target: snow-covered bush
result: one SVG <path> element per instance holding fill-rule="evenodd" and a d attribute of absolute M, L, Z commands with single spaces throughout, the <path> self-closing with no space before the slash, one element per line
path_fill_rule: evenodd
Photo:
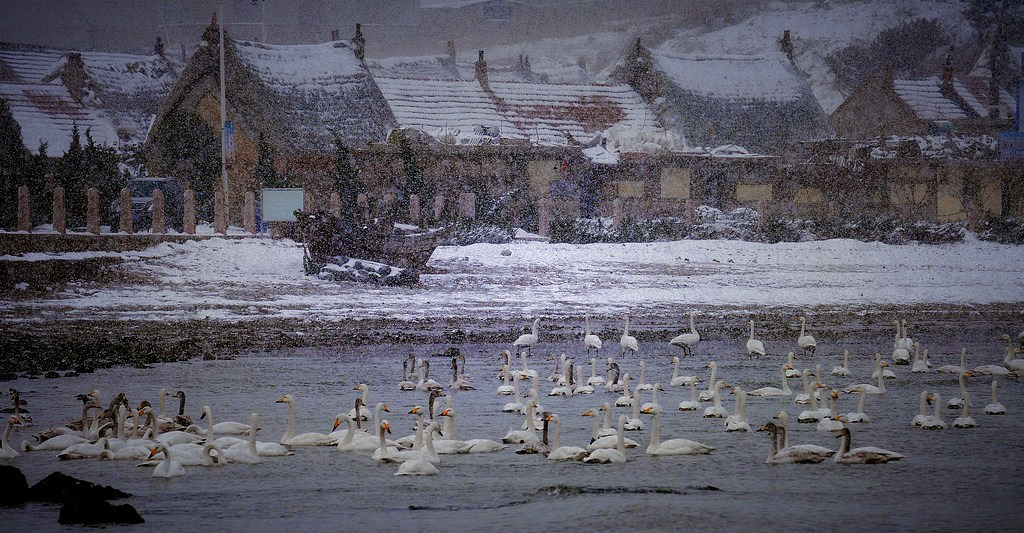
<path fill-rule="evenodd" d="M 979 239 L 1007 244 L 1024 244 L 1024 219 L 1012 217 L 1002 217 L 998 218 L 987 219 L 981 222 L 978 229 L 977 235 Z"/>
<path fill-rule="evenodd" d="M 441 245 L 463 246 L 480 243 L 495 244 L 502 244 L 511 242 L 513 233 L 510 229 L 485 224 L 459 223 L 448 237 L 442 241 Z"/>

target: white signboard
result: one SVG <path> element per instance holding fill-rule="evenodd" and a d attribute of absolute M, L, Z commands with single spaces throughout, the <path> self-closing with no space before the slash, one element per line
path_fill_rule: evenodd
<path fill-rule="evenodd" d="M 264 188 L 262 192 L 262 220 L 266 222 L 296 222 L 294 211 L 304 209 L 304 192 L 302 188 Z"/>

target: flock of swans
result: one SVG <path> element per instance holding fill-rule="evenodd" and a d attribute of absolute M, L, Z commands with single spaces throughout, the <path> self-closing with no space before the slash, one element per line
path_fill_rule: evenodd
<path fill-rule="evenodd" d="M 18 410 L 23 403 L 12 388 L 14 407 L 0 442 L 0 459 L 16 459 L 20 454 L 46 450 L 62 460 L 84 459 L 129 460 L 153 468 L 153 477 L 178 477 L 193 467 L 220 467 L 226 464 L 258 465 L 264 458 L 291 456 L 305 446 L 333 446 L 338 452 L 366 454 L 375 462 L 398 465 L 394 475 L 436 475 L 441 462 L 458 462 L 454 455 L 498 452 L 514 446 L 517 454 L 540 454 L 553 461 L 618 464 L 631 460 L 640 443 L 626 434 L 647 435 L 647 456 L 713 454 L 713 446 L 682 437 L 662 439 L 662 419 L 671 412 L 700 413 L 726 432 L 765 431 L 769 436 L 767 464 L 814 463 L 876 464 L 902 459 L 904 454 L 876 447 L 852 447 L 852 426 L 872 421 L 865 409 L 869 398 L 884 398 L 895 367 L 906 366 L 911 373 L 948 373 L 957 376 L 959 395 L 943 405 L 939 390 L 921 390 L 918 413 L 909 423 L 924 430 L 946 430 L 942 408 L 959 410 L 952 428 L 972 428 L 978 425 L 970 415 L 973 404 L 964 379 L 983 374 L 1015 380 L 1024 369 L 1024 361 L 1009 335 L 1001 336 L 1007 348 L 1002 361 L 969 369 L 963 349 L 960 364 L 931 368 L 928 351 L 907 336 L 906 321 L 896 321 L 892 355 L 875 354 L 871 377 L 843 387 L 839 382 L 853 382 L 848 350 L 827 377 L 819 364 L 799 370 L 794 351 L 778 363 L 778 385 L 747 389 L 720 378 L 715 360 L 691 366 L 701 375 L 680 375 L 681 357 L 673 355 L 666 366 L 650 369 L 651 373 L 672 371 L 667 389 L 688 389 L 688 397 L 673 408 L 659 403 L 659 393 L 668 390 L 659 382 L 649 383 L 647 362 L 637 358 L 638 342 L 630 333 L 627 315 L 620 340 L 621 358 L 599 356 L 603 345 L 585 317 L 584 358 L 579 362 L 567 355 L 551 356 L 555 366 L 547 377 L 529 366 L 530 354 L 538 347 L 540 318 L 533 321 L 530 331 L 500 353 L 495 396 L 508 398 L 489 405 L 478 402 L 466 409 L 500 411 L 517 417 L 515 425 L 501 438 L 463 438 L 458 428 L 454 392 L 477 388 L 466 370 L 465 357 L 456 350 L 451 353 L 451 378 L 445 385 L 430 377 L 430 361 L 410 354 L 402 360 L 402 377 L 390 394 L 425 394 L 423 405 L 393 413 L 384 400 L 373 401 L 370 384 L 362 383 L 355 387 L 354 407 L 335 415 L 330 433 L 296 432 L 296 398 L 287 393 L 275 401 L 288 407 L 286 431 L 277 442 L 258 441 L 260 415 L 254 412 L 247 422 L 214 422 L 214 409 L 203 405 L 198 422 L 185 413 L 185 394 L 158 390 L 156 407 L 146 400 L 133 407 L 121 392 L 105 408 L 98 389 L 82 395 L 82 416 L 68 424 L 43 430 L 16 449 L 10 443 L 11 432 L 31 420 Z M 838 450 L 810 444 L 790 444 L 787 406 L 796 405 L 796 420 L 839 438 Z M 581 414 L 593 419 L 592 432 L 577 445 L 562 445 L 561 417 Z M 578 410 L 556 413 L 542 407 L 542 395 L 589 398 L 600 393 L 608 400 L 582 400 Z M 668 341 L 689 359 L 701 340 L 691 313 L 688 331 Z M 748 401 L 769 402 L 780 408 L 772 420 L 752 425 L 747 414 Z M 817 344 L 802 316 L 795 351 L 813 357 Z M 393 418 L 407 416 L 415 420 L 413 433 L 399 438 L 384 413 Z M 991 400 L 981 411 L 988 416 L 1007 413 L 997 396 L 998 378 L 989 385 Z M 764 343 L 756 338 L 753 320 L 745 347 L 750 357 L 766 357 Z M 837 405 L 841 394 L 857 395 L 857 411 L 840 412 Z M 179 398 L 177 414 L 165 409 L 167 397 Z M 723 403 L 724 395 L 735 399 L 731 413 Z M 789 380 L 799 379 L 802 385 L 794 391 Z M 884 417 L 904 414 L 888 410 Z"/>

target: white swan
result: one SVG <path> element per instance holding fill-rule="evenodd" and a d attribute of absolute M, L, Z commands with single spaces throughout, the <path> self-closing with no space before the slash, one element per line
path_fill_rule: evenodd
<path fill-rule="evenodd" d="M 346 413 L 339 413 L 336 417 L 334 423 L 334 430 L 336 431 L 339 425 L 344 421 L 347 425 L 348 429 L 340 440 L 336 443 L 336 449 L 343 452 L 352 451 L 372 451 L 377 449 L 379 445 L 377 437 L 355 429 L 354 422 L 350 416 Z"/>
<path fill-rule="evenodd" d="M 1010 371 L 1006 366 L 998 364 L 991 364 L 987 365 L 982 365 L 975 368 L 973 373 L 981 375 L 1006 375 L 1010 373 Z M 1010 336 L 1007 334 L 1003 334 L 1000 338 L 1000 340 L 1005 341 L 1007 345 L 1003 361 L 1007 363 L 1012 360 L 1013 348 Z"/>
<path fill-rule="evenodd" d="M 385 433 L 390 433 L 390 427 L 387 421 L 381 421 L 378 431 L 378 447 L 372 457 L 377 462 L 399 463 L 414 460 L 420 460 L 435 464 L 440 463 L 440 458 L 433 446 L 434 433 L 439 431 L 436 422 L 431 421 L 427 426 L 425 440 L 425 447 L 420 450 L 404 450 L 394 451 L 386 444 Z"/>
<path fill-rule="evenodd" d="M 624 314 L 623 318 L 625 322 L 624 331 L 620 339 L 620 346 L 622 350 L 622 356 L 625 356 L 626 350 L 633 352 L 635 355 L 638 351 L 638 340 L 633 336 L 629 335 L 629 316 Z"/>
<path fill-rule="evenodd" d="M 606 379 L 602 376 L 597 375 L 597 362 L 596 358 L 591 357 L 590 361 L 592 374 L 587 380 L 587 384 L 593 386 L 600 386 L 606 384 Z"/>
<path fill-rule="evenodd" d="M 403 370 L 402 379 L 398 385 L 398 390 L 403 391 L 411 391 L 416 390 L 416 384 L 411 381 L 411 376 L 416 370 L 416 360 L 413 354 L 409 353 L 407 357 L 403 361 Z M 412 367 L 410 370 L 409 365 L 411 361 Z"/>
<path fill-rule="evenodd" d="M 514 386 L 510 382 L 509 373 L 509 366 L 506 364 L 501 366 L 500 374 L 502 381 L 502 385 L 498 386 L 496 390 L 496 395 L 512 395 L 515 390 Z"/>
<path fill-rule="evenodd" d="M 746 348 L 750 357 L 756 356 L 761 357 L 765 356 L 766 352 L 762 341 L 754 338 L 754 320 L 749 320 L 750 330 L 750 336 L 746 343 Z"/>
<path fill-rule="evenodd" d="M 902 338 L 895 344 L 894 348 L 903 348 L 908 350 L 911 349 L 914 343 L 913 339 L 908 336 L 908 330 L 906 318 L 901 320 L 902 328 Z"/>
<path fill-rule="evenodd" d="M 881 357 L 880 353 L 876 352 L 875 357 L 876 361 L 876 365 L 874 370 L 869 379 L 876 379 L 881 372 L 883 378 L 888 379 L 893 379 L 897 376 L 895 373 L 887 368 L 888 364 L 883 366 L 879 364 Z"/>
<path fill-rule="evenodd" d="M 845 427 L 838 431 L 836 438 L 841 438 L 842 442 L 840 450 L 834 457 L 834 461 L 838 463 L 849 464 L 879 464 L 897 460 L 904 458 L 904 455 L 885 449 L 874 447 L 863 447 L 851 449 L 851 434 L 849 428 Z"/>
<path fill-rule="evenodd" d="M 615 429 L 609 428 L 609 431 L 603 431 L 600 427 L 600 418 L 595 418 L 591 441 L 585 448 L 590 451 L 608 448 L 615 448 L 617 445 L 619 434 Z M 623 437 L 624 446 L 628 448 L 638 447 L 638 443 L 631 439 Z M 604 404 L 599 410 L 603 410 L 606 414 L 606 418 L 610 418 L 611 410 L 608 404 Z M 598 417 L 592 408 L 585 412 L 583 416 Z"/>
<path fill-rule="evenodd" d="M 703 417 L 706 418 L 724 418 L 729 414 L 721 404 L 720 389 L 729 386 L 722 381 L 717 381 L 714 387 L 714 391 L 712 397 L 713 405 L 708 407 L 704 410 Z"/>
<path fill-rule="evenodd" d="M 296 416 L 295 401 L 291 394 L 286 394 L 275 402 L 288 404 L 288 416 L 286 430 L 280 440 L 280 444 L 291 446 L 326 446 L 336 444 L 336 440 L 326 434 L 315 432 L 311 432 L 295 435 Z"/>
<path fill-rule="evenodd" d="M 492 440 L 484 439 L 466 439 L 463 443 L 468 446 L 466 453 L 487 453 L 499 451 L 506 448 L 506 445 Z M 440 413 L 440 416 L 451 418 L 453 429 L 456 425 L 457 412 L 452 408 L 448 408 Z"/>
<path fill-rule="evenodd" d="M 525 348 L 530 355 L 532 355 L 532 347 L 537 344 L 539 338 L 538 333 L 538 328 L 540 321 L 539 317 L 533 321 L 532 328 L 532 332 L 529 334 L 524 334 L 517 338 L 513 343 L 517 350 L 517 355 L 520 355 L 522 350 Z"/>
<path fill-rule="evenodd" d="M 697 395 L 696 386 L 696 382 L 691 382 L 689 386 L 690 390 L 690 400 L 681 401 L 678 406 L 678 410 L 683 411 L 696 411 L 699 407 L 699 401 Z"/>
<path fill-rule="evenodd" d="M 973 428 L 977 427 L 977 423 L 969 414 L 970 399 L 968 394 L 964 391 L 964 401 L 961 416 L 957 417 L 952 424 L 952 428 Z"/>
<path fill-rule="evenodd" d="M 673 373 L 670 382 L 670 386 L 675 387 L 699 383 L 700 381 L 699 377 L 695 376 L 680 376 L 679 371 L 680 359 L 676 356 L 672 356 L 671 363 L 673 366 Z"/>
<path fill-rule="evenodd" d="M 417 382 L 416 389 L 423 392 L 434 390 L 443 391 L 443 386 L 435 380 L 429 377 L 429 370 L 430 364 L 428 359 L 421 359 L 419 362 L 419 381 Z M 363 396 L 363 403 L 366 404 L 368 396 L 368 391 L 364 391 Z M 351 417 L 355 418 L 355 413 L 350 413 Z M 364 416 L 363 420 L 367 419 Z"/>
<path fill-rule="evenodd" d="M 726 416 L 725 425 L 727 432 L 750 432 L 750 427 L 747 418 L 746 407 L 747 397 L 747 393 L 738 387 L 735 387 L 730 394 L 737 394 L 736 411 L 733 415 Z"/>
<path fill-rule="evenodd" d="M 932 430 L 943 430 L 947 428 L 947 426 L 941 417 L 941 395 L 938 393 L 933 393 L 934 401 L 934 413 L 923 421 L 921 425 L 921 429 Z"/>
<path fill-rule="evenodd" d="M 843 361 L 843 365 L 834 367 L 830 374 L 840 376 L 848 376 L 851 374 L 848 366 L 849 350 L 844 350 Z"/>
<path fill-rule="evenodd" d="M 109 450 L 108 437 L 103 437 L 95 442 L 85 442 L 72 445 L 56 454 L 59 460 L 73 460 L 89 458 L 98 458 L 104 450 Z"/>
<path fill-rule="evenodd" d="M 800 374 L 802 381 L 802 392 L 798 393 L 794 396 L 794 403 L 799 404 L 807 404 L 811 400 L 809 399 L 811 389 L 808 378 L 811 374 L 811 369 L 804 369 Z M 790 377 L 789 372 L 787 369 L 787 377 Z"/>
<path fill-rule="evenodd" d="M 706 364 L 706 367 L 711 369 L 708 389 L 700 393 L 699 398 L 700 401 L 711 401 L 715 393 L 714 387 L 717 382 L 717 364 L 714 360 Z"/>
<path fill-rule="evenodd" d="M 920 345 L 917 341 L 913 345 L 914 353 L 914 360 L 912 368 L 912 373 L 926 373 L 930 372 L 930 367 L 926 359 L 920 356 Z"/>
<path fill-rule="evenodd" d="M 576 461 L 581 460 L 589 454 L 585 449 L 575 446 L 560 446 L 560 420 L 558 414 L 550 414 L 545 417 L 545 420 L 554 425 L 554 432 L 551 450 L 546 457 L 550 460 L 563 461 Z"/>
<path fill-rule="evenodd" d="M 851 393 L 863 391 L 867 394 L 878 395 L 887 393 L 886 392 L 884 381 L 884 374 L 881 370 L 888 366 L 886 362 L 880 360 L 880 354 L 876 354 L 876 370 L 878 370 L 877 377 L 877 386 L 865 383 L 850 386 L 843 389 L 843 392 L 848 394 Z"/>
<path fill-rule="evenodd" d="M 652 430 L 649 444 L 645 452 L 650 455 L 694 455 L 709 454 L 715 449 L 705 444 L 687 439 L 677 438 L 664 441 L 660 441 L 660 424 L 662 413 L 661 409 L 653 409 L 649 408 L 644 410 L 644 414 L 653 414 Z"/>
<path fill-rule="evenodd" d="M 527 403 L 525 408 L 526 414 L 526 424 L 527 426 L 525 430 L 513 430 L 511 429 L 507 432 L 506 436 L 502 438 L 502 442 L 509 444 L 520 444 L 531 441 L 538 441 L 540 440 L 536 433 L 535 420 L 535 412 L 536 402 L 531 398 Z"/>
<path fill-rule="evenodd" d="M 11 431 L 14 426 L 23 425 L 19 416 L 9 416 L 2 437 L 0 440 L 0 459 L 12 459 L 20 455 L 9 443 L 8 438 Z"/>
<path fill-rule="evenodd" d="M 657 400 L 657 395 L 658 391 L 665 391 L 664 387 L 659 383 L 655 383 L 652 388 L 652 398 L 650 402 L 646 402 L 640 406 L 640 410 L 652 409 L 661 409 L 661 407 Z"/>
<path fill-rule="evenodd" d="M 864 391 L 859 391 L 859 399 L 857 411 L 848 413 L 846 417 L 849 423 L 866 423 L 870 422 L 870 418 L 864 411 L 867 395 Z"/>
<path fill-rule="evenodd" d="M 997 389 L 999 385 L 998 380 L 993 380 L 991 387 L 991 403 L 985 406 L 984 410 L 985 414 L 992 415 L 1006 415 L 1006 408 L 998 401 L 997 394 Z"/>
<path fill-rule="evenodd" d="M 801 327 L 797 341 L 799 348 L 803 351 L 809 351 L 813 355 L 816 348 L 816 341 L 813 336 L 809 334 L 805 334 L 805 325 L 806 321 L 805 317 L 801 316 L 800 315 L 799 320 Z"/>
<path fill-rule="evenodd" d="M 820 388 L 824 387 L 819 382 L 812 385 L 808 383 L 805 392 L 808 396 L 809 409 L 802 411 L 798 416 L 798 423 L 815 423 L 821 420 L 822 414 L 818 406 L 817 400 L 813 390 L 812 389 L 816 387 Z M 804 371 L 808 374 L 810 372 Z"/>
<path fill-rule="evenodd" d="M 782 388 L 772 387 L 763 387 L 747 392 L 751 396 L 792 396 L 793 392 L 789 386 L 786 375 L 786 371 L 790 368 L 786 365 L 781 368 L 781 378 Z"/>
<path fill-rule="evenodd" d="M 261 463 L 256 437 L 256 431 L 255 429 L 250 431 L 247 442 L 235 444 L 229 447 L 223 452 L 223 456 L 229 461 L 242 464 L 257 464 Z M 258 414 L 252 412 L 251 417 L 253 428 L 258 422 Z"/>
<path fill-rule="evenodd" d="M 906 346 L 903 342 L 901 332 L 900 323 L 898 320 L 893 322 L 896 326 L 896 335 L 892 357 L 894 364 L 899 365 L 903 365 L 910 364 L 910 357 L 909 348 L 912 346 Z"/>
<path fill-rule="evenodd" d="M 576 373 L 575 382 L 576 384 L 573 389 L 573 394 L 593 394 L 596 392 L 594 386 L 589 384 L 584 384 L 582 378 L 582 367 L 576 367 Z"/>
<path fill-rule="evenodd" d="M 959 409 L 963 407 L 964 399 L 967 395 L 965 384 L 965 377 L 972 377 L 974 373 L 967 371 L 959 374 L 958 381 L 960 392 L 960 397 L 951 398 L 947 403 L 947 408 L 954 409 Z"/>
<path fill-rule="evenodd" d="M 394 475 L 398 476 L 401 475 L 436 475 L 440 472 L 433 464 L 428 461 L 417 459 L 406 461 L 401 463 Z"/>
<path fill-rule="evenodd" d="M 603 448 L 594 450 L 582 461 L 586 463 L 605 463 L 624 464 L 627 460 L 625 452 L 624 426 L 626 422 L 626 415 L 620 415 L 619 419 L 617 439 L 615 448 Z"/>
<path fill-rule="evenodd" d="M 652 389 L 652 385 L 646 381 L 646 364 L 642 359 L 637 363 L 640 368 L 640 375 L 636 387 L 637 390 L 643 391 L 647 391 Z"/>
<path fill-rule="evenodd" d="M 159 478 L 168 478 L 181 476 L 185 475 L 185 469 L 181 463 L 173 458 L 173 455 L 169 448 L 162 444 L 159 444 L 152 449 L 148 459 L 151 459 L 159 453 L 163 453 L 164 458 L 154 470 L 152 476 Z"/>
<path fill-rule="evenodd" d="M 911 422 L 911 426 L 920 426 L 927 418 L 927 405 L 931 403 L 932 398 L 929 392 L 927 390 L 920 392 L 919 401 L 919 413 L 913 417 Z"/>
<path fill-rule="evenodd" d="M 961 353 L 961 363 L 959 366 L 955 365 L 944 365 L 935 370 L 936 372 L 945 373 L 952 373 L 959 374 L 963 372 L 967 371 L 966 360 L 966 348 L 962 348 Z"/>
<path fill-rule="evenodd" d="M 807 445 L 785 446 L 779 449 L 779 441 L 785 442 L 787 438 L 785 428 L 776 426 L 773 422 L 769 422 L 760 428 L 769 433 L 770 441 L 770 452 L 765 464 L 810 464 L 819 463 L 834 455 L 835 451 L 816 445 Z"/>
<path fill-rule="evenodd" d="M 585 329 L 584 344 L 587 350 L 587 354 L 589 355 L 591 350 L 595 350 L 598 355 L 602 346 L 602 342 L 598 335 L 592 333 L 589 321 L 589 315 L 585 315 Z"/>
<path fill-rule="evenodd" d="M 831 390 L 831 403 L 829 416 L 821 418 L 816 427 L 817 431 L 823 431 L 827 432 L 839 430 L 843 427 L 843 422 L 841 421 L 837 411 L 837 402 L 838 394 L 836 390 Z"/>
<path fill-rule="evenodd" d="M 696 331 L 694 323 L 694 314 L 691 310 L 689 314 L 689 319 L 690 331 L 679 335 L 669 341 L 669 345 L 677 346 L 682 348 L 685 356 L 689 356 L 692 355 L 692 349 L 700 340 L 700 334 Z"/>
<path fill-rule="evenodd" d="M 786 377 L 799 377 L 802 372 L 795 367 L 795 355 L 792 351 L 787 354 L 787 359 L 786 364 L 789 368 L 786 372 Z"/>
<path fill-rule="evenodd" d="M 212 439 L 214 434 L 233 435 L 243 435 L 248 433 L 251 429 L 251 425 L 233 421 L 229 421 L 212 424 L 212 409 L 208 406 L 204 406 L 200 420 L 206 418 L 210 423 L 205 431 L 197 431 L 198 434 L 206 437 L 208 441 Z"/>
<path fill-rule="evenodd" d="M 1002 364 L 1011 371 L 1019 373 L 1024 373 L 1024 359 L 1020 358 L 1013 358 L 1014 353 L 1021 353 L 1024 348 L 1024 339 L 1019 336 L 1017 337 L 1021 339 L 1022 348 L 1015 352 L 1009 342 L 1007 351 Z"/>
<path fill-rule="evenodd" d="M 525 406 L 522 399 L 520 391 L 520 373 L 513 373 L 513 389 L 514 401 L 506 403 L 502 408 L 502 412 L 508 412 L 521 413 L 525 411 Z"/>
<path fill-rule="evenodd" d="M 632 375 L 628 372 L 623 375 L 622 382 L 622 394 L 615 402 L 615 406 L 620 407 L 628 407 L 632 405 L 633 398 L 632 393 L 629 387 L 629 381 Z"/>
<path fill-rule="evenodd" d="M 630 405 L 632 408 L 632 416 L 628 418 L 624 428 L 629 431 L 639 431 L 645 428 L 643 421 L 639 419 L 640 409 L 640 402 L 639 397 L 640 391 L 637 389 L 633 391 L 632 399 Z"/>

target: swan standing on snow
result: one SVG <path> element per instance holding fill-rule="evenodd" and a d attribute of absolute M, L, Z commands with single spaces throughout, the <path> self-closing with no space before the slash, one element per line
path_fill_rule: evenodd
<path fill-rule="evenodd" d="M 295 435 L 296 418 L 295 401 L 291 394 L 286 394 L 274 403 L 286 403 L 288 406 L 288 416 L 286 430 L 280 440 L 280 444 L 291 446 L 325 446 L 335 444 L 335 440 L 328 435 L 321 433 L 311 432 Z"/>
<path fill-rule="evenodd" d="M 699 442 L 680 438 L 663 441 L 660 440 L 660 424 L 662 412 L 660 408 L 656 409 L 649 408 L 642 411 L 645 414 L 653 414 L 653 418 L 650 442 L 645 452 L 650 455 L 691 455 L 710 454 L 714 448 Z"/>
<path fill-rule="evenodd" d="M 769 433 L 771 449 L 765 464 L 810 464 L 819 463 L 834 455 L 836 452 L 820 446 L 812 445 L 783 446 L 779 449 L 779 440 L 785 442 L 786 438 L 785 429 L 770 422 L 760 428 Z"/>
<path fill-rule="evenodd" d="M 904 455 L 885 449 L 874 447 L 863 447 L 851 449 L 851 434 L 849 428 L 845 427 L 838 431 L 836 438 L 841 438 L 842 442 L 840 450 L 834 457 L 835 462 L 846 464 L 879 464 L 897 460 L 904 458 Z"/>
<path fill-rule="evenodd" d="M 964 392 L 963 399 L 964 401 L 961 416 L 956 418 L 952 424 L 952 428 L 973 428 L 977 427 L 977 423 L 969 414 L 969 409 L 970 401 L 968 393 Z"/>
<path fill-rule="evenodd" d="M 754 334 L 754 320 L 749 320 L 750 330 L 750 335 L 746 344 L 746 348 L 748 352 L 748 356 L 752 358 L 754 356 L 762 357 L 766 355 L 766 352 L 762 341 L 755 339 Z"/>
<path fill-rule="evenodd" d="M 844 350 L 843 361 L 843 365 L 834 367 L 830 374 L 840 376 L 848 376 L 851 374 L 848 366 L 849 350 Z"/>
<path fill-rule="evenodd" d="M 669 345 L 677 346 L 682 348 L 685 356 L 692 356 L 692 349 L 700 340 L 700 334 L 696 331 L 694 323 L 694 314 L 691 310 L 689 314 L 689 319 L 690 331 L 679 335 L 669 341 Z"/>
<path fill-rule="evenodd" d="M 517 350 L 516 354 L 521 356 L 521 351 L 525 348 L 528 354 L 532 356 L 532 347 L 538 343 L 538 328 L 540 321 L 539 317 L 533 321 L 532 328 L 532 332 L 529 334 L 524 334 L 517 338 L 513 343 Z"/>
<path fill-rule="evenodd" d="M 589 321 L 589 315 L 585 315 L 585 329 L 584 344 L 587 350 L 588 357 L 591 350 L 595 350 L 596 354 L 599 355 L 602 346 L 602 342 L 598 335 L 592 333 Z"/>
<path fill-rule="evenodd" d="M 625 322 L 624 331 L 620 339 L 620 346 L 622 350 L 621 355 L 624 357 L 627 350 L 633 352 L 635 355 L 638 351 L 638 340 L 633 336 L 629 335 L 629 316 L 624 314 L 623 318 Z"/>
<path fill-rule="evenodd" d="M 549 460 L 566 461 L 570 460 L 575 461 L 581 460 L 588 455 L 587 450 L 576 446 L 560 446 L 560 420 L 558 414 L 550 414 L 544 419 L 554 425 L 554 434 L 550 453 L 546 456 Z"/>
<path fill-rule="evenodd" d="M 992 415 L 1006 415 L 1006 408 L 998 401 L 997 394 L 997 389 L 999 385 L 998 380 L 993 380 L 991 387 L 991 403 L 985 406 L 984 410 L 985 414 Z"/>
<path fill-rule="evenodd" d="M 168 478 L 181 476 L 185 475 L 185 469 L 181 463 L 173 459 L 172 454 L 168 447 L 160 443 L 152 449 L 148 459 L 153 459 L 159 453 L 163 453 L 164 458 L 154 470 L 152 476 L 159 478 Z"/>
<path fill-rule="evenodd" d="M 801 316 L 800 315 L 799 320 L 801 327 L 797 342 L 799 347 L 803 351 L 809 351 L 812 356 L 816 348 L 816 341 L 813 336 L 809 334 L 805 334 L 805 317 Z"/>
<path fill-rule="evenodd" d="M 610 463 L 619 464 L 623 464 L 627 462 L 625 451 L 624 426 L 626 422 L 626 415 L 620 415 L 618 425 L 617 439 L 615 448 L 603 448 L 594 450 L 582 461 L 586 463 L 600 463 L 605 464 Z"/>
<path fill-rule="evenodd" d="M 792 396 L 793 392 L 790 388 L 786 376 L 786 371 L 790 368 L 786 365 L 781 368 L 781 378 L 782 388 L 772 387 L 763 387 L 747 392 L 751 396 Z"/>

